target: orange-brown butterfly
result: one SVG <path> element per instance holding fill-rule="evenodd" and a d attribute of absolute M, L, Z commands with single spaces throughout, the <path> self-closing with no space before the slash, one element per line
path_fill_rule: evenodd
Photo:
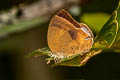
<path fill-rule="evenodd" d="M 79 23 L 72 18 L 70 14 L 66 11 L 62 9 L 63 10 L 61 10 L 56 14 L 58 15 L 54 15 L 50 22 L 47 36 L 48 44 L 49 47 L 52 52 L 51 57 L 57 58 L 60 59 L 76 55 L 78 54 L 83 55 L 87 52 L 90 51 L 91 48 L 93 44 L 93 34 L 92 32 L 86 24 L 80 23 Z"/>

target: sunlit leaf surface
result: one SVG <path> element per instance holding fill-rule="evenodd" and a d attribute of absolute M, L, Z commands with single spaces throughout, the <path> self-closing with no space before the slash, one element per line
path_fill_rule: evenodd
<path fill-rule="evenodd" d="M 109 19 L 110 15 L 105 13 L 86 13 L 82 15 L 80 20 L 84 23 L 86 23 L 91 29 L 95 34 L 98 34 L 100 30 L 107 20 Z"/>

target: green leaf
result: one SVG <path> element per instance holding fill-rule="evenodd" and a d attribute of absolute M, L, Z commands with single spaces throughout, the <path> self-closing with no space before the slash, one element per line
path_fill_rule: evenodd
<path fill-rule="evenodd" d="M 11 34 L 11 33 L 24 31 L 30 29 L 35 26 L 39 24 L 43 23 L 47 20 L 46 19 L 36 18 L 38 19 L 26 20 L 21 20 L 23 21 L 19 20 L 16 24 L 12 24 L 4 26 L 1 28 L 0 29 L 0 37 L 3 36 L 8 35 L 6 34 Z"/>
<path fill-rule="evenodd" d="M 51 54 L 51 52 L 47 46 L 46 48 L 42 48 L 34 51 L 29 54 L 26 56 L 24 57 L 28 58 L 33 57 L 38 57 L 43 55 L 47 55 Z"/>
<path fill-rule="evenodd" d="M 115 42 L 114 43 L 112 47 L 115 49 L 118 49 L 116 51 L 118 52 L 120 48 L 120 3 L 119 1 L 119 5 L 116 10 L 117 14 L 117 18 L 118 26 L 118 31 Z"/>
<path fill-rule="evenodd" d="M 111 47 L 114 42 L 115 41 L 118 30 L 118 23 L 116 19 L 117 17 L 117 13 L 115 10 L 114 12 L 110 18 L 105 24 L 102 28 L 101 30 L 95 39 L 95 43 L 96 41 L 95 45 L 99 44 L 104 45 L 106 45 L 106 47 Z"/>
<path fill-rule="evenodd" d="M 71 59 L 72 58 L 68 59 L 70 58 L 66 59 L 64 59 L 60 62 L 53 65 L 51 66 L 53 67 L 59 65 L 66 66 L 70 66 L 79 67 L 85 65 L 88 60 L 95 55 L 99 54 L 99 52 L 100 54 L 102 50 L 91 50 L 91 51 L 82 56 L 78 55 Z"/>
<path fill-rule="evenodd" d="M 117 41 L 120 42 L 120 3 L 119 1 L 119 6 L 117 8 L 116 13 L 117 11 L 117 16 L 118 28 L 118 33 L 116 39 L 116 43 Z"/>
<path fill-rule="evenodd" d="M 80 20 L 88 25 L 95 34 L 98 34 L 100 30 L 107 20 L 109 19 L 110 15 L 105 13 L 84 13 L 81 17 L 81 19 Z"/>
<path fill-rule="evenodd" d="M 102 50 L 97 50 L 99 49 L 95 50 L 96 49 L 92 50 L 84 55 L 82 57 L 81 55 L 77 55 L 66 58 L 61 59 L 60 62 L 58 62 L 52 65 L 52 67 L 55 66 L 59 65 L 66 66 L 73 66 L 78 67 L 82 66 L 92 57 L 97 54 L 101 53 Z M 56 59 L 52 57 L 50 57 L 51 52 L 49 48 L 47 46 L 46 48 L 42 48 L 34 51 L 28 55 L 26 56 L 25 57 L 25 58 L 38 57 L 43 55 L 47 55 L 49 57 L 44 60 L 47 60 L 47 63 L 50 63 L 50 61 Z"/>

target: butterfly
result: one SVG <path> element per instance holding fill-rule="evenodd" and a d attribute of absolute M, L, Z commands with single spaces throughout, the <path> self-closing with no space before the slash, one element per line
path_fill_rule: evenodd
<path fill-rule="evenodd" d="M 85 24 L 84 23 L 80 23 L 73 19 L 71 15 L 66 11 L 63 9 L 61 9 L 57 14 L 53 16 L 50 22 L 48 30 L 47 37 L 48 45 L 52 53 L 51 52 L 51 57 L 52 57 L 56 58 L 61 59 L 72 56 L 76 55 L 80 54 L 78 55 L 83 55 L 87 52 L 89 52 L 93 44 L 93 34 L 89 27 Z"/>

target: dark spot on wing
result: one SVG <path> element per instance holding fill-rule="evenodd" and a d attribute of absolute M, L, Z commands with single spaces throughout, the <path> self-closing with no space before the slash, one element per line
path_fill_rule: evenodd
<path fill-rule="evenodd" d="M 71 36 L 73 40 L 76 40 L 77 36 L 77 34 L 75 30 L 70 30 L 68 31 Z"/>

